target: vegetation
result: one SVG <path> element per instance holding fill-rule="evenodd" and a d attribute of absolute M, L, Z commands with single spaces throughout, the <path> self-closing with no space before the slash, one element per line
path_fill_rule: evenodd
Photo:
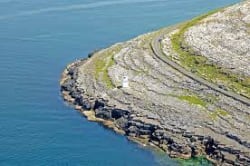
<path fill-rule="evenodd" d="M 206 105 L 206 102 L 202 100 L 202 99 L 195 95 L 188 95 L 186 96 L 179 96 L 177 97 L 181 100 L 184 100 L 190 103 L 190 104 L 199 105 L 203 107 L 207 106 Z"/>
<path fill-rule="evenodd" d="M 213 112 L 211 113 L 210 114 L 211 119 L 216 120 L 218 116 L 220 116 L 224 117 L 229 115 L 230 114 L 226 111 L 222 109 L 218 109 Z"/>
<path fill-rule="evenodd" d="M 107 50 L 102 51 L 104 52 L 99 52 L 100 55 L 97 56 L 93 59 L 95 67 L 94 73 L 96 80 L 100 79 L 105 84 L 107 88 L 113 88 L 115 87 L 110 78 L 108 74 L 108 69 L 115 64 L 114 57 L 114 56 L 121 48 L 121 46 L 119 45 Z"/>
<path fill-rule="evenodd" d="M 171 40 L 174 51 L 178 53 L 180 57 L 180 63 L 187 69 L 198 74 L 200 76 L 210 81 L 226 87 L 230 89 L 235 92 L 250 98 L 250 78 L 245 76 L 241 76 L 231 73 L 228 71 L 226 71 L 222 68 L 214 64 L 210 64 L 208 63 L 208 59 L 203 56 L 195 55 L 193 51 L 189 48 L 184 50 L 183 48 L 185 44 L 183 41 L 184 41 L 184 34 L 187 30 L 189 28 L 197 24 L 203 19 L 212 14 L 218 11 L 219 10 L 215 10 L 205 15 L 195 18 L 192 20 L 180 26 L 180 30 L 172 36 Z"/>

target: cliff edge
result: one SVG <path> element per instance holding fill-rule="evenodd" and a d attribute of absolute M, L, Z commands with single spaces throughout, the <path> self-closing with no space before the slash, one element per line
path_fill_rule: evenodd
<path fill-rule="evenodd" d="M 181 24 L 161 29 L 155 32 L 149 33 L 123 43 L 118 43 L 108 48 L 89 54 L 89 58 L 77 61 L 67 66 L 63 73 L 60 83 L 63 96 L 65 100 L 74 105 L 76 109 L 82 112 L 90 121 L 98 121 L 133 140 L 146 144 L 153 145 L 163 150 L 172 157 L 182 158 L 186 159 L 197 156 L 204 156 L 217 165 L 250 165 L 250 41 L 250 1 L 245 1 L 238 4 L 212 12 Z M 122 86 L 124 77 L 128 78 L 128 87 Z"/>

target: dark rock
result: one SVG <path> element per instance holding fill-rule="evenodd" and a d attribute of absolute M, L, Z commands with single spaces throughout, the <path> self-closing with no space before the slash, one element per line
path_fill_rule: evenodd
<path fill-rule="evenodd" d="M 71 90 L 73 87 L 75 83 L 73 80 L 69 79 L 67 80 L 61 85 L 61 89 L 64 91 L 71 91 Z"/>
<path fill-rule="evenodd" d="M 213 138 L 209 137 L 205 138 L 204 137 L 203 143 L 205 146 L 205 150 L 207 154 L 213 154 L 217 146 L 215 143 Z"/>
<path fill-rule="evenodd" d="M 245 146 L 249 148 L 250 148 L 250 144 L 245 141 L 242 141 L 239 137 L 238 135 L 230 133 L 226 133 L 226 135 L 227 137 L 232 139 Z"/>
<path fill-rule="evenodd" d="M 87 110 L 91 110 L 92 109 L 91 104 L 91 103 L 86 100 L 85 99 L 82 103 L 82 105 L 83 109 Z"/>
<path fill-rule="evenodd" d="M 69 94 L 71 97 L 77 99 L 75 98 L 80 98 L 81 97 L 81 93 L 77 91 L 71 91 Z"/>
<path fill-rule="evenodd" d="M 155 130 L 153 134 L 152 135 L 152 139 L 155 140 L 156 140 L 162 143 L 164 138 L 164 130 Z M 165 143 L 167 143 L 166 141 Z"/>
<path fill-rule="evenodd" d="M 77 72 L 75 71 L 73 75 L 70 77 L 74 80 L 77 80 L 78 76 Z"/>
<path fill-rule="evenodd" d="M 198 148 L 196 148 L 198 147 L 194 145 L 190 145 L 191 151 L 191 156 L 194 157 L 199 155 L 200 153 Z"/>
<path fill-rule="evenodd" d="M 138 132 L 138 128 L 135 126 L 130 126 L 127 131 L 129 132 L 127 133 L 132 133 L 137 134 Z"/>
<path fill-rule="evenodd" d="M 196 142 L 198 139 L 197 138 L 192 136 L 192 138 L 191 136 L 189 140 L 192 142 Z"/>
<path fill-rule="evenodd" d="M 222 151 L 229 152 L 227 153 L 234 154 L 238 154 L 241 152 L 238 150 L 232 149 L 231 147 L 227 147 L 223 145 L 218 145 L 218 147 L 216 147 Z"/>
<path fill-rule="evenodd" d="M 99 107 L 98 109 L 95 109 L 95 113 L 96 117 L 103 119 L 108 120 L 112 119 L 111 112 L 111 110 L 107 108 L 103 107 Z"/>
<path fill-rule="evenodd" d="M 171 144 L 174 143 L 173 139 L 165 133 L 164 132 L 163 138 L 165 143 L 166 142 L 167 144 Z"/>
<path fill-rule="evenodd" d="M 120 118 L 115 121 L 115 122 L 119 127 L 125 130 L 128 126 L 128 120 L 123 117 Z"/>
<path fill-rule="evenodd" d="M 192 134 L 193 135 L 191 132 L 185 132 L 181 135 L 185 136 L 183 137 L 192 138 Z"/>
<path fill-rule="evenodd" d="M 104 107 L 105 106 L 105 102 L 102 100 L 101 99 L 97 99 L 96 101 L 95 99 L 94 108 L 93 109 L 95 110 L 101 107 Z"/>
<path fill-rule="evenodd" d="M 154 131 L 154 126 L 150 124 L 144 124 L 143 127 L 145 130 L 149 130 Z"/>
<path fill-rule="evenodd" d="M 75 72 L 75 68 L 72 68 L 72 67 L 68 69 L 68 75 L 72 76 Z"/>
<path fill-rule="evenodd" d="M 192 156 L 192 149 L 188 146 L 184 146 L 176 143 L 172 143 L 174 144 L 169 145 L 170 155 L 174 157 L 189 158 Z"/>
<path fill-rule="evenodd" d="M 138 123 L 132 120 L 129 120 L 128 123 L 129 126 L 136 126 L 136 123 Z"/>
<path fill-rule="evenodd" d="M 238 155 L 238 160 L 241 162 L 249 162 L 250 164 L 250 159 L 242 155 Z"/>
<path fill-rule="evenodd" d="M 81 96 L 77 98 L 76 97 L 75 101 L 78 105 L 83 106 L 81 107 L 85 110 L 91 110 L 92 108 L 91 103 L 87 100 L 89 99 L 85 99 L 85 98 Z"/>
<path fill-rule="evenodd" d="M 142 135 L 151 135 L 153 133 L 149 130 L 139 129 L 139 134 Z"/>
<path fill-rule="evenodd" d="M 192 136 L 198 139 L 198 140 L 203 141 L 205 137 L 201 135 L 194 135 Z"/>
<path fill-rule="evenodd" d="M 118 119 L 125 115 L 128 115 L 129 112 L 127 110 L 117 109 L 112 109 L 111 114 L 112 114 L 112 118 L 117 119 Z"/>
<path fill-rule="evenodd" d="M 135 122 L 134 125 L 139 128 L 143 129 L 144 127 L 144 125 L 140 122 Z"/>
<path fill-rule="evenodd" d="M 249 143 L 245 141 L 241 141 L 241 144 L 249 148 L 250 148 L 250 143 Z"/>
<path fill-rule="evenodd" d="M 222 160 L 223 156 L 221 152 L 217 149 L 217 150 L 214 151 L 212 158 L 218 160 L 218 161 Z"/>
<path fill-rule="evenodd" d="M 179 152 L 181 148 L 181 145 L 180 145 L 176 143 L 172 143 L 169 147 L 170 150 L 172 151 Z"/>
<path fill-rule="evenodd" d="M 163 136 L 165 132 L 164 130 L 155 130 L 154 134 L 157 136 Z"/>

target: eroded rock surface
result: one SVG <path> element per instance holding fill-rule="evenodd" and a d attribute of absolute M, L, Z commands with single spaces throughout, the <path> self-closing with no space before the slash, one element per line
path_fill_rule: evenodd
<path fill-rule="evenodd" d="M 246 75 L 250 76 L 250 64 L 249 66 L 250 58 L 250 1 L 249 1 L 232 6 L 214 14 L 203 20 L 197 25 L 190 28 L 185 34 L 185 41 L 197 54 L 202 55 L 206 57 L 213 62 L 236 73 L 242 73 Z"/>
<path fill-rule="evenodd" d="M 175 54 L 172 49 L 170 38 L 175 30 L 170 28 L 140 36 L 127 42 L 117 44 L 93 54 L 93 56 L 87 59 L 78 61 L 69 65 L 64 71 L 61 82 L 61 90 L 65 100 L 75 105 L 77 109 L 89 116 L 90 114 L 92 120 L 102 122 L 109 127 L 133 139 L 143 143 L 157 146 L 173 157 L 187 158 L 204 155 L 213 162 L 219 165 L 250 165 L 250 106 L 214 90 L 208 86 L 204 85 L 176 70 L 157 57 L 152 50 L 151 46 L 151 42 L 154 37 L 160 34 L 164 33 L 164 40 L 161 41 L 166 56 Z M 246 62 L 246 58 L 249 58 L 249 38 L 243 35 L 239 35 L 239 40 L 245 39 L 242 45 L 232 44 L 237 46 L 232 49 L 230 44 L 222 41 L 231 38 L 235 40 L 237 35 L 246 31 L 235 29 L 230 26 L 226 32 L 230 31 L 230 36 L 225 37 L 224 31 L 220 33 L 222 39 L 217 43 L 218 47 L 204 46 L 209 41 L 214 40 L 219 35 L 208 33 L 201 35 L 206 28 L 198 28 L 194 27 L 186 33 L 186 41 L 193 47 L 209 58 L 213 59 L 214 53 L 217 53 L 216 59 L 216 63 L 220 63 L 226 67 L 236 64 L 234 68 L 236 72 L 244 72 L 244 74 L 249 74 L 249 61 Z M 227 9 L 222 13 L 218 13 L 207 19 L 203 23 L 198 25 L 202 27 L 205 22 L 209 25 L 207 29 L 217 29 L 219 32 L 221 28 L 214 28 L 214 24 L 210 25 L 208 20 L 213 20 L 221 15 L 228 15 Z M 249 1 L 228 9 L 234 11 L 241 10 L 242 14 L 249 12 Z M 124 76 L 128 76 L 129 80 L 129 88 L 121 88 L 121 81 Z M 225 54 L 222 59 L 217 55 L 221 53 L 219 48 L 223 46 L 231 55 Z M 246 13 L 243 18 L 237 22 L 242 23 L 250 20 Z M 239 56 L 243 59 L 236 62 L 229 57 Z M 245 70 L 241 70 L 238 66 L 245 68 Z M 225 65 L 221 61 L 228 61 Z M 242 9 L 241 5 L 246 5 Z"/>

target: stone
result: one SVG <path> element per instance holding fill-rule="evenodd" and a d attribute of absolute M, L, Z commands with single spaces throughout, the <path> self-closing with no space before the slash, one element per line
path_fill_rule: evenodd
<path fill-rule="evenodd" d="M 126 130 L 126 129 L 128 126 L 128 120 L 126 118 L 122 117 L 118 119 L 114 122 L 119 126 L 119 127 L 125 130 Z"/>
<path fill-rule="evenodd" d="M 111 112 L 111 110 L 107 108 L 103 107 L 100 107 L 94 110 L 95 112 L 95 116 L 99 118 L 106 119 L 104 120 L 108 120 L 112 119 Z"/>
<path fill-rule="evenodd" d="M 236 97 L 234 93 L 229 95 L 221 90 L 226 88 L 220 83 L 210 87 L 210 82 L 200 80 L 200 76 L 190 72 L 181 66 L 181 57 L 173 48 L 172 38 L 179 30 L 180 26 L 179 25 L 143 35 L 129 41 L 117 44 L 92 54 L 88 59 L 71 63 L 64 71 L 60 82 L 63 99 L 71 104 L 77 105 L 76 109 L 85 110 L 85 114 L 90 114 L 91 119 L 108 126 L 114 130 L 123 130 L 126 136 L 130 136 L 144 144 L 152 143 L 163 150 L 172 157 L 188 158 L 192 156 L 206 156 L 215 164 L 220 165 L 223 161 L 223 165 L 232 163 L 236 165 L 250 165 L 250 124 L 245 122 L 249 121 L 250 105 Z M 209 60 L 203 63 L 212 66 L 219 65 L 220 70 L 226 68 L 231 72 L 235 73 L 241 77 L 238 81 L 243 81 L 243 74 L 249 73 L 249 39 L 243 30 L 245 26 L 240 23 L 248 20 L 250 1 L 244 1 L 206 18 L 186 31 L 181 46 L 184 50 L 203 59 L 202 55 Z M 103 60 L 104 65 L 97 78 L 95 72 L 96 59 Z M 122 79 L 124 75 L 129 77 L 129 88 L 114 88 L 122 85 Z M 244 18 L 238 20 L 233 11 L 241 11 Z M 221 23 L 216 22 L 212 19 L 223 19 Z M 108 65 L 109 60 L 114 60 L 115 64 Z M 235 32 L 231 24 L 235 24 L 237 32 Z M 235 42 L 238 36 L 240 43 Z M 196 65 L 200 65 L 200 61 L 196 61 Z M 204 25 L 207 20 L 209 25 Z M 194 67 L 193 72 L 198 72 Z M 229 158 L 234 158 L 233 163 Z M 222 89 L 218 88 L 220 84 Z"/>
<path fill-rule="evenodd" d="M 61 89 L 64 91 L 70 91 L 74 85 L 74 81 L 70 79 L 66 80 L 61 86 Z"/>
<path fill-rule="evenodd" d="M 93 109 L 95 110 L 101 107 L 104 107 L 105 106 L 105 102 L 102 100 L 97 100 L 99 99 L 95 100 L 94 108 Z"/>
<path fill-rule="evenodd" d="M 112 118 L 117 119 L 118 119 L 124 116 L 129 114 L 129 111 L 120 109 L 113 108 L 115 109 L 112 109 L 111 114 L 112 114 Z"/>
<path fill-rule="evenodd" d="M 135 126 L 130 126 L 127 131 L 129 132 L 127 133 L 132 133 L 137 134 L 138 132 L 138 128 Z"/>

